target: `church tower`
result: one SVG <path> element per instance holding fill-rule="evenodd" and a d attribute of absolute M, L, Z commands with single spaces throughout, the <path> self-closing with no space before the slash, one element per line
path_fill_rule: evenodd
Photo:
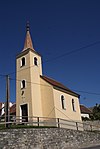
<path fill-rule="evenodd" d="M 22 116 L 22 118 L 25 116 L 29 116 L 27 117 L 34 116 L 42 116 L 41 96 L 40 81 L 40 75 L 42 75 L 42 63 L 40 54 L 39 54 L 36 52 L 32 43 L 32 41 L 30 33 L 29 25 L 27 22 L 26 32 L 26 36 L 25 40 L 24 47 L 20 54 L 17 55 L 16 60 L 16 116 Z M 28 121 L 28 118 L 26 118 L 26 121 Z"/>

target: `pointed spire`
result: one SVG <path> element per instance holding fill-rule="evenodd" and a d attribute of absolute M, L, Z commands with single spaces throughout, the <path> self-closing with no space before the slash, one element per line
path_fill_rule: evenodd
<path fill-rule="evenodd" d="M 34 50 L 31 37 L 29 29 L 30 29 L 29 26 L 29 22 L 27 22 L 26 29 L 26 36 L 25 40 L 24 47 L 23 51 L 29 48 L 33 50 Z"/>

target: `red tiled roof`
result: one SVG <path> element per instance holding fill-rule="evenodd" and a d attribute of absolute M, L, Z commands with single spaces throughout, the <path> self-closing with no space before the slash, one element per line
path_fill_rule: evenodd
<path fill-rule="evenodd" d="M 87 114 L 91 114 L 93 112 L 91 110 L 83 105 L 80 105 L 81 114 L 82 113 Z"/>
<path fill-rule="evenodd" d="M 61 89 L 69 94 L 74 95 L 78 97 L 80 96 L 80 95 L 72 91 L 68 88 L 66 87 L 62 84 L 52 79 L 45 76 L 41 76 L 41 78 L 48 82 L 50 84 L 54 86 L 52 87 L 57 87 L 57 89 Z"/>

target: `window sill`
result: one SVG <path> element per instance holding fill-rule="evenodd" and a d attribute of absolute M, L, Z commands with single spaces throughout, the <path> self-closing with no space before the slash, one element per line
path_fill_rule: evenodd
<path fill-rule="evenodd" d="M 23 90 L 27 88 L 25 87 L 26 88 L 21 88 L 21 90 Z"/>
<path fill-rule="evenodd" d="M 73 112 L 76 112 L 76 110 L 73 110 Z"/>
<path fill-rule="evenodd" d="M 19 67 L 21 68 L 25 66 L 25 65 L 21 66 Z"/>
<path fill-rule="evenodd" d="M 34 65 L 36 64 L 33 65 L 38 67 L 38 65 Z"/>
<path fill-rule="evenodd" d="M 66 110 L 66 108 L 62 108 L 62 110 Z"/>

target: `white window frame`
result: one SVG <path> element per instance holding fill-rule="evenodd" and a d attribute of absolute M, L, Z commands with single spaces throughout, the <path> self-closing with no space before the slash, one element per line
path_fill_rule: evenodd
<path fill-rule="evenodd" d="M 24 79 L 21 81 L 21 89 L 24 89 L 26 88 L 26 80 Z M 23 88 L 23 86 L 22 81 L 25 81 L 25 87 Z"/>
<path fill-rule="evenodd" d="M 26 57 L 22 57 L 20 61 L 20 67 L 22 67 L 26 65 Z M 22 59 L 25 58 L 25 65 L 22 65 Z"/>
<path fill-rule="evenodd" d="M 38 58 L 36 57 L 37 56 L 33 57 L 33 64 L 34 66 L 38 66 Z M 35 65 L 34 61 L 35 57 L 37 59 L 37 65 Z"/>
<path fill-rule="evenodd" d="M 75 101 L 72 97 L 72 102 L 71 100 L 72 104 L 72 108 L 73 112 L 76 112 L 75 103 Z"/>
<path fill-rule="evenodd" d="M 61 107 L 63 110 L 66 110 L 66 99 L 65 96 L 63 95 L 60 96 L 60 103 L 61 103 Z M 62 96 L 63 96 L 64 99 L 63 99 L 63 103 L 64 105 L 62 106 Z M 64 107 L 63 106 L 64 106 Z"/>

